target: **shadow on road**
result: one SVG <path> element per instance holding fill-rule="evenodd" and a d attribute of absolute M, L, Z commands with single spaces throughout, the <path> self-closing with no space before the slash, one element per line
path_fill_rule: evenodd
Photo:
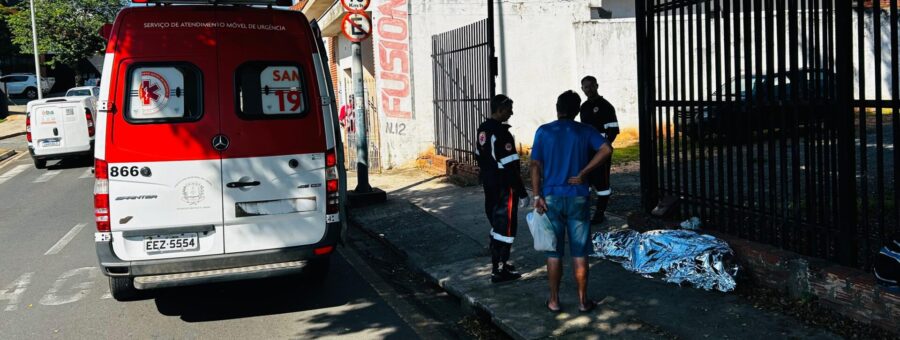
<path fill-rule="evenodd" d="M 169 289 L 152 292 L 159 312 L 168 316 L 180 316 L 185 322 L 203 322 L 288 313 L 340 306 L 348 301 L 332 288 L 316 288 L 315 284 L 309 282 L 302 277 L 283 277 L 261 280 L 255 280 Z M 340 283 L 336 280 L 328 280 L 331 284 Z"/>
<path fill-rule="evenodd" d="M 351 335 L 382 338 L 396 336 L 405 332 L 398 330 L 396 316 L 387 317 L 394 312 L 387 306 L 378 302 L 378 295 L 340 256 L 334 255 L 330 275 L 323 283 L 317 285 L 314 280 L 304 275 L 178 288 L 147 292 L 146 298 L 153 298 L 160 313 L 167 316 L 178 316 L 185 322 L 204 322 L 301 312 L 312 312 L 299 314 L 296 322 L 304 324 L 303 337 L 317 338 L 322 336 Z"/>
<path fill-rule="evenodd" d="M 335 256 L 332 260 L 331 272 L 326 280 L 319 285 L 304 275 L 169 289 L 149 292 L 146 297 L 154 299 L 159 313 L 168 316 L 178 316 L 185 322 L 205 322 L 301 312 L 294 321 L 303 325 L 303 333 L 296 336 L 303 338 L 314 338 L 343 335 L 365 338 L 409 338 L 409 330 L 398 328 L 398 321 L 389 306 L 378 303 L 378 296 L 341 256 Z"/>
<path fill-rule="evenodd" d="M 94 157 L 79 157 L 77 158 L 69 158 L 60 160 L 53 164 L 52 165 L 48 163 L 47 170 L 61 170 L 81 168 L 85 168 L 93 166 Z"/>

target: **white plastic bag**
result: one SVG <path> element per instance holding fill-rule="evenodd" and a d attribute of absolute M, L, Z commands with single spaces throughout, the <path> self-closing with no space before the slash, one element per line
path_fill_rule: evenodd
<path fill-rule="evenodd" d="M 534 249 L 538 251 L 555 251 L 556 249 L 557 240 L 550 221 L 546 213 L 540 214 L 532 211 L 527 214 L 526 219 L 528 225 L 534 240 Z"/>

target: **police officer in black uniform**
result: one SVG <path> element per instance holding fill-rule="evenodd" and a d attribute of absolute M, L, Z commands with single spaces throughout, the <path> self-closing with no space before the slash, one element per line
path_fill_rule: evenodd
<path fill-rule="evenodd" d="M 491 225 L 490 240 L 490 247 L 492 258 L 492 274 L 491 281 L 495 283 L 519 279 L 521 276 L 509 262 L 511 247 L 517 231 L 517 212 L 519 207 L 527 206 L 529 199 L 520 175 L 520 162 L 513 136 L 509 131 L 510 125 L 504 124 L 513 114 L 513 101 L 505 95 L 496 95 L 491 101 L 491 117 L 478 127 L 475 152 L 480 170 L 480 178 L 483 184 L 485 199 L 485 212 Z"/>
<path fill-rule="evenodd" d="M 620 131 L 614 106 L 598 94 L 598 86 L 597 79 L 592 76 L 586 76 L 581 80 L 582 90 L 588 98 L 582 105 L 580 111 L 581 122 L 593 126 L 605 137 L 611 146 Z M 591 224 L 598 224 L 605 221 L 605 214 L 611 193 L 610 185 L 611 155 L 610 159 L 589 175 L 589 182 L 597 193 L 596 210 L 591 220 Z"/>

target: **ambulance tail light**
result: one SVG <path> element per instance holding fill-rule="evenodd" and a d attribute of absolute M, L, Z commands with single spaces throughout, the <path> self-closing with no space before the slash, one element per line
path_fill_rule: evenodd
<path fill-rule="evenodd" d="M 32 133 L 30 115 L 29 113 L 27 116 L 26 114 L 26 130 L 25 128 L 27 142 L 31 143 L 32 141 Z"/>
<path fill-rule="evenodd" d="M 326 169 L 325 167 L 326 175 L 326 214 L 335 214 L 340 212 L 340 191 L 338 174 L 336 153 L 335 149 L 331 149 L 325 152 Z"/>
<path fill-rule="evenodd" d="M 95 128 L 93 116 L 90 110 L 91 109 L 85 108 L 85 113 L 89 136 L 92 137 L 95 135 Z"/>
<path fill-rule="evenodd" d="M 94 196 L 95 218 L 97 230 L 99 232 L 110 232 L 111 230 L 110 223 L 108 167 L 106 161 L 99 159 L 95 159 L 95 177 Z"/>

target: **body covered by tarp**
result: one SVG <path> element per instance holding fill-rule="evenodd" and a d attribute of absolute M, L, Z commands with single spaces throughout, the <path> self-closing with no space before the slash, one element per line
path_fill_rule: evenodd
<path fill-rule="evenodd" d="M 621 229 L 612 231 L 598 232 L 593 235 L 594 256 L 620 263 L 627 270 L 649 277 L 660 278 L 665 281 L 680 284 L 686 281 L 696 287 L 708 290 L 714 289 L 725 292 L 734 290 L 736 286 L 735 277 L 739 267 L 728 262 L 733 252 L 726 242 L 709 235 L 702 235 L 692 231 L 682 230 L 656 230 L 643 233 L 628 229 Z"/>

